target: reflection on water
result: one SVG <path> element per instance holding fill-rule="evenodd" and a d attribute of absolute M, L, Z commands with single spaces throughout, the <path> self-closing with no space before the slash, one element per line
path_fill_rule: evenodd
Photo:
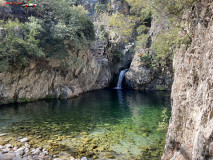
<path fill-rule="evenodd" d="M 99 146 L 104 146 L 106 151 L 112 150 L 117 157 L 125 152 L 125 153 L 134 157 L 141 155 L 142 150 L 141 147 L 151 144 L 160 139 L 165 139 L 165 134 L 157 131 L 158 124 L 161 119 L 160 115 L 163 108 L 166 107 L 170 110 L 170 93 L 164 92 L 146 92 L 131 90 L 112 90 L 108 89 L 89 92 L 75 98 L 68 100 L 45 100 L 22 104 L 14 104 L 2 106 L 0 108 L 0 132 L 7 132 L 15 136 L 21 136 L 19 135 L 35 137 L 40 136 L 42 141 L 38 143 L 51 143 L 55 142 L 73 146 L 76 150 L 79 149 L 79 141 L 86 137 L 92 139 L 85 144 L 87 149 L 94 143 Z M 82 137 L 78 136 L 84 131 L 88 134 Z M 95 139 L 98 137 L 99 139 L 96 143 Z M 76 142 L 74 143 L 72 138 L 74 138 Z M 67 141 L 72 141 L 72 144 L 71 144 Z M 55 148 L 49 148 L 53 151 Z"/>

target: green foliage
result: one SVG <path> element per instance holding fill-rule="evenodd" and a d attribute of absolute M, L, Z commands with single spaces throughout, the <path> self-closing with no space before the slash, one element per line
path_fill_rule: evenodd
<path fill-rule="evenodd" d="M 69 4 L 76 4 L 74 0 L 43 0 L 39 7 L 35 8 L 36 10 L 34 17 L 29 17 L 28 22 L 22 23 L 17 20 L 14 21 L 10 20 L 6 21 L 1 21 L 0 24 L 4 29 L 5 35 L 0 37 L 0 71 L 4 71 L 10 69 L 11 66 L 20 67 L 25 67 L 33 60 L 40 58 L 44 59 L 48 57 L 53 57 L 59 59 L 63 59 L 69 55 L 64 45 L 65 40 L 70 42 L 72 48 L 81 49 L 87 46 L 88 42 L 95 39 L 95 35 L 93 23 L 89 19 L 87 16 L 87 11 L 81 6 L 75 6 Z"/>
<path fill-rule="evenodd" d="M 44 57 L 44 53 L 38 46 L 38 45 L 40 41 L 36 38 L 39 34 L 39 29 L 40 31 L 41 27 L 38 21 L 33 21 L 33 19 L 29 19 L 31 20 L 27 23 L 25 24 L 20 23 L 18 20 L 12 21 L 10 20 L 6 23 L 2 22 L 3 26 L 4 29 L 6 33 L 6 37 L 1 37 L 0 40 L 0 69 L 1 71 L 9 69 L 9 65 L 13 65 L 17 67 L 22 67 L 28 65 L 30 61 L 30 59 Z"/>
<path fill-rule="evenodd" d="M 120 13 L 114 14 L 108 16 L 108 23 L 111 28 L 109 28 L 126 41 L 131 37 L 132 37 L 133 33 L 137 33 L 136 46 L 136 51 L 142 55 L 141 59 L 147 66 L 156 70 L 162 68 L 171 66 L 174 52 L 176 48 L 180 47 L 180 45 L 184 44 L 189 48 L 191 41 L 190 35 L 186 33 L 181 33 L 184 27 L 181 19 L 183 14 L 185 10 L 191 7 L 197 0 L 135 0 L 126 0 L 130 7 L 130 15 L 127 16 Z M 148 34 L 150 23 L 152 18 L 165 20 L 164 29 L 153 39 L 151 48 L 149 48 L 150 36 Z M 107 6 L 110 8 L 110 5 Z"/>
<path fill-rule="evenodd" d="M 131 7 L 131 14 L 135 15 L 136 16 L 141 17 L 139 18 L 143 21 L 148 18 L 150 18 L 151 8 L 149 4 L 148 4 L 146 0 L 126 0 Z"/>
<path fill-rule="evenodd" d="M 138 51 L 140 48 L 146 48 L 148 41 L 148 40 L 150 36 L 147 34 L 141 34 L 141 35 L 137 37 L 137 41 L 136 42 Z"/>
<path fill-rule="evenodd" d="M 161 63 L 161 65 L 165 65 L 166 64 L 166 60 L 168 60 L 172 61 L 173 55 L 175 48 L 180 47 L 181 44 L 185 44 L 188 46 L 190 45 L 191 41 L 190 37 L 188 35 L 184 35 L 182 36 L 179 34 L 180 30 L 180 28 L 174 27 L 167 32 L 163 32 L 158 35 L 156 39 L 153 43 L 152 48 L 155 53 L 156 57 L 156 61 L 157 59 L 158 63 Z"/>
<path fill-rule="evenodd" d="M 78 48 L 80 48 L 86 45 L 88 40 L 93 40 L 95 39 L 95 35 L 93 23 L 91 22 L 87 16 L 88 12 L 82 7 L 84 6 L 71 6 L 65 1 L 48 0 L 44 0 L 44 1 L 39 8 L 38 11 L 41 15 L 45 17 L 45 24 L 47 24 L 50 29 L 50 33 L 53 34 L 53 38 L 60 40 L 69 40 L 73 41 Z"/>
<path fill-rule="evenodd" d="M 159 90 L 162 91 L 167 89 L 162 85 L 156 85 L 156 90 Z"/>
<path fill-rule="evenodd" d="M 96 13 L 104 12 L 106 9 L 106 8 L 105 4 L 96 3 L 94 8 L 96 11 Z"/>
<path fill-rule="evenodd" d="M 194 3 L 200 1 L 198 0 L 125 0 L 130 4 L 131 8 L 131 12 L 134 14 L 140 15 L 145 18 L 147 18 L 148 17 L 150 12 L 153 14 L 157 15 L 157 13 L 162 12 L 172 15 L 178 16 L 183 14 L 184 9 L 186 9 L 192 6 Z"/>
<path fill-rule="evenodd" d="M 145 33 L 148 29 L 149 28 L 144 25 L 140 25 L 137 29 L 137 32 L 139 35 Z"/>
<path fill-rule="evenodd" d="M 168 119 L 167 112 L 167 108 L 164 108 L 162 112 L 161 118 L 162 116 L 162 120 L 160 123 L 159 121 L 158 128 L 157 130 L 160 131 L 167 131 L 168 127 Z"/>
<path fill-rule="evenodd" d="M 98 25 L 98 30 L 99 32 L 98 37 L 100 40 L 104 40 L 107 36 L 107 32 L 106 34 L 104 25 L 100 25 L 99 27 Z"/>
<path fill-rule="evenodd" d="M 182 15 L 184 10 L 185 9 L 186 9 L 192 6 L 192 4 L 199 1 L 200 0 L 168 0 L 170 1 L 162 0 L 160 4 L 165 6 L 164 10 L 166 11 L 164 12 L 170 13 L 168 14 L 179 16 L 177 15 Z M 157 0 L 154 1 L 158 2 Z M 167 5 L 164 5 L 165 4 Z"/>
<path fill-rule="evenodd" d="M 119 36 L 125 40 L 129 39 L 131 37 L 134 30 L 135 25 L 137 20 L 136 17 L 132 16 L 126 16 L 120 13 L 116 13 L 118 14 L 113 14 L 109 17 L 108 18 L 109 25 L 113 31 L 115 31 Z"/>

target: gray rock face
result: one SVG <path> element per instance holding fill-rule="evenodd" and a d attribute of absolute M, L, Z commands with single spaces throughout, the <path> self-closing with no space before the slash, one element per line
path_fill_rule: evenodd
<path fill-rule="evenodd" d="M 78 95 L 84 92 L 96 89 L 104 88 L 108 86 L 111 79 L 111 73 L 108 61 L 104 60 L 107 58 L 105 56 L 97 58 L 93 56 L 91 52 L 87 51 L 78 52 L 69 50 L 71 63 L 70 67 L 66 68 L 61 68 L 61 61 L 57 60 L 49 59 L 48 62 L 43 62 L 33 63 L 28 67 L 27 67 L 22 70 L 16 70 L 9 72 L 11 73 L 6 72 L 0 73 L 0 103 L 6 103 L 15 101 L 22 102 L 24 101 L 40 99 L 48 97 L 61 98 L 70 98 Z M 72 60 L 73 54 L 78 60 Z M 104 59 L 102 64 L 101 60 Z"/>
<path fill-rule="evenodd" d="M 138 89 L 142 89 L 144 87 L 145 89 L 146 84 L 152 83 L 151 82 L 152 78 L 152 74 L 150 69 L 148 69 L 141 63 L 140 58 L 138 55 L 139 54 L 135 54 L 134 58 L 132 62 L 129 70 L 125 75 L 126 81 L 131 88 Z"/>
<path fill-rule="evenodd" d="M 193 33 L 193 37 L 191 47 L 186 50 L 183 46 L 175 55 L 174 60 L 174 70 L 175 68 L 174 83 L 172 89 L 172 101 L 173 99 L 172 116 L 167 135 L 167 141 L 162 159 L 165 160 L 184 160 L 188 159 L 193 160 L 213 160 L 213 14 L 212 10 L 213 2 L 209 0 L 205 1 L 202 1 L 202 5 L 198 5 L 190 15 L 191 21 L 192 23 L 190 29 Z M 199 21 L 196 20 L 198 17 Z"/>
<path fill-rule="evenodd" d="M 145 65 L 140 59 L 140 54 L 136 53 L 133 59 L 129 70 L 125 75 L 125 80 L 128 86 L 131 88 L 142 90 L 146 89 L 147 90 L 170 90 L 173 80 L 173 75 L 172 68 L 169 68 L 159 73 L 153 72 L 153 70 L 149 68 L 146 67 L 146 63 Z"/>

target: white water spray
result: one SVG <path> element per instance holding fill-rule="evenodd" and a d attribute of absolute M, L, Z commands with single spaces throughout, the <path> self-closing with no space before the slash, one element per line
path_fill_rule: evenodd
<path fill-rule="evenodd" d="M 126 70 L 122 70 L 120 73 L 117 85 L 118 86 L 114 89 L 122 89 L 122 82 L 126 71 L 128 71 L 128 69 L 124 69 Z"/>

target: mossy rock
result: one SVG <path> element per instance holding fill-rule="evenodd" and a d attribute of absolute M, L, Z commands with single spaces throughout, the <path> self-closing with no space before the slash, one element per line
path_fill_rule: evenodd
<path fill-rule="evenodd" d="M 101 152 L 105 150 L 105 148 L 101 146 L 95 149 L 100 152 Z"/>
<path fill-rule="evenodd" d="M 81 132 L 80 135 L 88 135 L 88 133 L 86 132 Z"/>
<path fill-rule="evenodd" d="M 109 155 L 105 155 L 105 158 L 110 159 L 114 159 L 116 157 L 112 154 L 107 154 Z"/>
<path fill-rule="evenodd" d="M 158 90 L 162 91 L 166 90 L 166 87 L 162 85 L 156 85 L 155 89 Z"/>

